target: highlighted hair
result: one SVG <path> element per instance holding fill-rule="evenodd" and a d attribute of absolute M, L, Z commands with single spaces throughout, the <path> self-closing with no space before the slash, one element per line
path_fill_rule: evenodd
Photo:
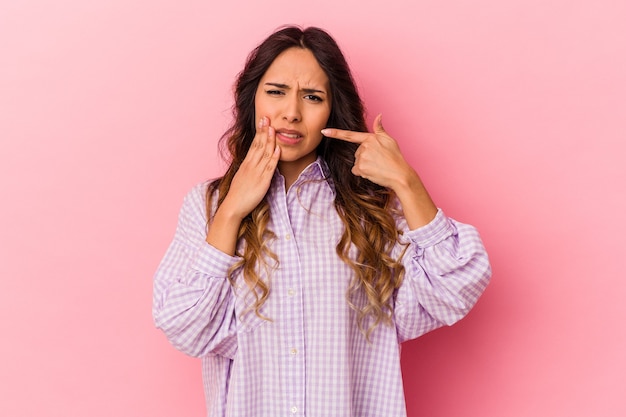
<path fill-rule="evenodd" d="M 328 166 L 330 173 L 327 180 L 333 182 L 336 192 L 335 207 L 344 225 L 344 230 L 336 249 L 338 256 L 353 269 L 354 275 L 346 294 L 348 304 L 357 312 L 357 323 L 367 338 L 379 323 L 392 324 L 393 296 L 401 284 L 404 270 L 401 260 L 390 256 L 400 234 L 393 215 L 395 196 L 390 190 L 352 174 L 356 144 L 323 138 L 317 150 Z M 303 29 L 289 25 L 272 34 L 251 52 L 235 84 L 233 114 L 233 123 L 220 140 L 222 154 L 230 163 L 224 176 L 212 182 L 207 190 L 207 213 L 213 213 L 214 208 L 222 203 L 229 190 L 233 178 L 245 157 L 256 133 L 254 108 L 255 94 L 260 80 L 276 57 L 289 48 L 304 48 L 311 51 L 328 77 L 331 91 L 331 112 L 326 126 L 353 131 L 367 131 L 364 115 L 364 107 L 345 58 L 333 38 L 321 29 L 313 27 Z M 269 204 L 265 198 L 241 223 L 237 239 L 242 243 L 241 260 L 230 269 L 229 278 L 233 283 L 235 273 L 242 273 L 247 287 L 254 297 L 252 308 L 258 316 L 266 319 L 259 310 L 269 296 L 270 283 L 263 280 L 258 273 L 260 267 L 268 270 L 280 260 L 269 248 L 268 244 L 276 235 L 267 228 L 270 218 Z M 348 253 L 353 246 L 356 250 L 356 259 L 351 259 Z"/>

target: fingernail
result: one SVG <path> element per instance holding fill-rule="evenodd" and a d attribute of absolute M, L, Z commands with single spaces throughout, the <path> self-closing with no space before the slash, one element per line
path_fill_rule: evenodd
<path fill-rule="evenodd" d="M 322 128 L 321 133 L 324 135 L 328 135 L 326 134 L 330 133 L 330 129 L 325 129 L 327 128 L 323 129 Z"/>

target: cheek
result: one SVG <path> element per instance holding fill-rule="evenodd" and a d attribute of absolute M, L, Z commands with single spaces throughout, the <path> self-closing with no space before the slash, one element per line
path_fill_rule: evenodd
<path fill-rule="evenodd" d="M 269 104 L 267 98 L 262 91 L 258 90 L 257 91 L 254 99 L 255 119 L 258 121 L 261 117 L 266 116 L 270 117 L 271 106 Z"/>
<path fill-rule="evenodd" d="M 331 113 L 332 108 L 330 105 L 330 103 L 329 102 L 327 108 L 326 106 L 322 119 L 323 117 L 323 123 L 324 127 L 326 127 Z"/>
<path fill-rule="evenodd" d="M 271 123 L 272 124 L 279 119 L 279 114 L 278 110 L 274 104 L 262 98 L 256 98 L 255 101 L 255 120 L 258 122 L 259 119 L 264 116 L 269 118 Z"/>
<path fill-rule="evenodd" d="M 264 111 L 263 106 L 262 100 L 258 97 L 258 93 L 255 97 L 254 103 L 255 115 L 255 119 L 257 119 L 261 117 Z"/>
<path fill-rule="evenodd" d="M 323 115 L 321 115 L 319 123 L 320 129 L 320 130 L 326 127 L 327 126 L 330 115 L 330 111 L 326 111 Z"/>
<path fill-rule="evenodd" d="M 319 129 L 320 130 L 327 126 L 328 121 L 330 114 L 330 109 L 326 108 L 322 108 L 324 109 L 315 109 L 317 110 L 312 116 L 312 121 L 315 129 Z"/>

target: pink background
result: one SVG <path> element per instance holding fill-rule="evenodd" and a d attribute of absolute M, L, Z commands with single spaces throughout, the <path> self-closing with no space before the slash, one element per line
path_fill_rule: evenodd
<path fill-rule="evenodd" d="M 626 201 L 626 2 L 569 0 L 323 1 L 307 2 L 270 0 L 240 4 L 234 1 L 114 0 L 95 2 L 79 0 L 2 0 L 0 7 L 0 416 L 204 416 L 199 362 L 174 350 L 151 323 L 151 279 L 172 236 L 183 195 L 195 183 L 218 174 L 223 168 L 216 155 L 216 140 L 228 125 L 231 85 L 249 50 L 283 22 L 328 28 L 347 54 L 372 117 L 379 112 L 437 201 L 451 216 L 479 226 L 492 260 L 495 278 L 473 313 L 453 328 L 441 329 L 405 345 L 403 360 L 409 416 L 626 416 L 626 280 L 623 273 Z"/>

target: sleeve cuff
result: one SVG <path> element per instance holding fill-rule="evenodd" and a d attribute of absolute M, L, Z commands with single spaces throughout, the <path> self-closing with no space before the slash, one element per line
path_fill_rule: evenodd
<path fill-rule="evenodd" d="M 216 278 L 227 278 L 229 268 L 239 260 L 239 257 L 229 255 L 219 250 L 204 241 L 198 249 L 190 268 L 204 275 Z"/>
<path fill-rule="evenodd" d="M 436 216 L 430 223 L 416 229 L 405 232 L 405 237 L 411 241 L 414 244 L 421 248 L 433 246 L 453 235 L 456 234 L 456 229 L 452 221 L 445 215 L 441 209 L 438 209 Z"/>

